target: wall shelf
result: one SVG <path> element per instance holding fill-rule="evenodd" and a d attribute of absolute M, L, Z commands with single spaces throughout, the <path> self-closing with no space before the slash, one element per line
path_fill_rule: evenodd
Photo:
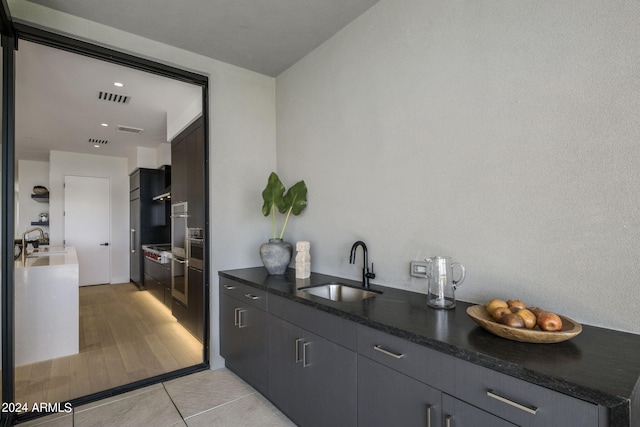
<path fill-rule="evenodd" d="M 31 198 L 37 202 L 42 203 L 49 203 L 49 193 L 45 193 L 47 194 L 33 194 L 32 193 Z"/>

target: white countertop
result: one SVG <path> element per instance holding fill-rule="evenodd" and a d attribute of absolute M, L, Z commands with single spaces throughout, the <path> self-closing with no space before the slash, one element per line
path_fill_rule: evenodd
<path fill-rule="evenodd" d="M 36 267 L 44 267 L 64 265 L 77 265 L 78 261 L 75 247 L 71 246 L 52 246 L 50 247 L 42 247 L 29 253 L 24 262 L 22 256 L 14 261 L 14 268 L 18 269 Z"/>

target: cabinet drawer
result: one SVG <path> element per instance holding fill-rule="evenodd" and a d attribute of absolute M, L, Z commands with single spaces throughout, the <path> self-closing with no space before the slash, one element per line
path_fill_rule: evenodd
<path fill-rule="evenodd" d="M 517 427 L 516 425 L 464 402 L 451 396 L 444 394 L 442 397 L 442 402 L 444 417 L 444 427 L 473 427 L 477 426 L 504 427 Z"/>
<path fill-rule="evenodd" d="M 255 307 L 266 310 L 266 291 L 255 288 L 245 284 L 224 278 L 220 278 L 220 292 L 226 294 Z"/>
<path fill-rule="evenodd" d="M 441 390 L 448 390 L 444 379 L 451 378 L 453 371 L 454 359 L 444 354 L 394 336 L 387 334 L 365 326 L 358 325 L 358 353 L 417 380 Z"/>
<path fill-rule="evenodd" d="M 269 293 L 269 313 L 279 317 L 302 328 L 321 336 L 351 350 L 355 351 L 357 347 L 357 327 L 356 323 L 302 304 Z"/>
<path fill-rule="evenodd" d="M 529 427 L 558 426 L 564 425 L 569 426 L 598 427 L 598 406 L 530 383 L 456 358 L 455 365 L 455 393 L 456 397 L 516 424 Z"/>

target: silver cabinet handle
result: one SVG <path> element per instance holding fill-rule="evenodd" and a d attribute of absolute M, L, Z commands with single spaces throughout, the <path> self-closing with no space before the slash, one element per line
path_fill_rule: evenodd
<path fill-rule="evenodd" d="M 242 309 L 238 309 L 238 328 L 243 328 L 247 326 L 247 325 L 243 323 L 243 313 L 247 310 Z"/>
<path fill-rule="evenodd" d="M 188 262 L 185 260 L 181 260 L 174 257 L 172 260 L 180 264 L 185 264 Z"/>
<path fill-rule="evenodd" d="M 310 363 L 307 363 L 307 347 L 310 343 L 309 342 L 305 342 L 303 345 L 303 368 L 310 366 Z"/>
<path fill-rule="evenodd" d="M 227 284 L 225 284 L 223 285 L 225 289 L 230 290 L 237 289 L 235 288 L 237 287 L 233 286 Z"/>
<path fill-rule="evenodd" d="M 537 407 L 530 406 L 519 403 L 511 400 L 507 398 L 493 392 L 493 390 L 487 390 L 487 396 L 514 407 L 524 411 L 531 414 L 535 415 L 538 409 Z"/>
<path fill-rule="evenodd" d="M 453 418 L 453 416 L 449 415 L 447 415 L 445 419 L 445 427 L 451 427 L 451 421 Z"/>
<path fill-rule="evenodd" d="M 378 345 L 375 345 L 373 346 L 374 350 L 375 350 L 384 354 L 392 357 L 396 359 L 400 359 L 405 356 L 403 355 L 405 354 L 398 354 L 385 349 Z"/>
<path fill-rule="evenodd" d="M 299 344 L 304 340 L 301 338 L 299 338 L 295 340 L 295 363 L 299 363 L 303 360 L 300 357 Z"/>
<path fill-rule="evenodd" d="M 130 241 L 131 253 L 136 253 L 135 242 L 135 237 L 134 239 L 135 233 L 135 229 L 131 228 L 130 231 Z"/>
<path fill-rule="evenodd" d="M 428 404 L 426 409 L 427 409 L 426 413 L 427 417 L 427 427 L 431 427 L 432 426 L 431 421 L 431 414 L 432 406 Z"/>
<path fill-rule="evenodd" d="M 257 296 L 249 293 L 245 294 L 245 297 L 250 298 L 248 299 L 256 300 L 260 298 L 260 297 Z"/>
<path fill-rule="evenodd" d="M 234 313 L 234 326 L 238 326 L 239 324 L 239 308 L 235 308 Z"/>

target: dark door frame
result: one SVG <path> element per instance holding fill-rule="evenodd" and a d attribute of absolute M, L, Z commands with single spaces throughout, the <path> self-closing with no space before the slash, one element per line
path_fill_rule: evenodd
<path fill-rule="evenodd" d="M 15 31 L 6 0 L 0 0 L 0 30 L 2 42 L 2 110 L 1 150 L 3 175 L 1 181 L 1 207 L 4 214 L 1 222 L 0 262 L 1 274 L 0 297 L 2 301 L 13 301 L 13 286 L 8 284 L 13 284 L 14 273 L 13 266 L 14 214 L 14 143 L 14 89 L 15 73 L 14 54 L 16 41 Z M 2 362 L 0 368 L 3 374 L 1 382 L 2 390 L 2 402 L 13 402 L 14 383 L 13 320 L 14 316 L 13 304 L 3 304 L 0 308 L 0 329 L 2 336 L 0 343 L 2 354 Z M 13 414 L 2 411 L 0 418 L 0 424 L 3 426 L 12 424 Z M 10 329 L 4 325 L 10 325 Z"/>
<path fill-rule="evenodd" d="M 173 79 L 197 85 L 202 88 L 202 109 L 205 126 L 203 131 L 205 144 L 203 156 L 204 178 L 204 189 L 203 193 L 205 226 L 205 248 L 210 248 L 209 223 L 209 191 L 208 77 L 200 74 L 184 70 L 51 32 L 21 24 L 13 23 L 5 0 L 0 0 L 0 30 L 2 34 L 3 53 L 2 132 L 2 240 L 1 256 L 2 278 L 1 294 L 2 370 L 2 402 L 14 402 L 14 332 L 13 281 L 14 202 L 15 120 L 14 114 L 15 94 L 15 51 L 18 47 L 18 40 L 22 39 Z M 209 331 L 209 299 L 210 265 L 205 261 L 204 276 L 204 317 L 203 362 L 183 369 L 71 400 L 70 403 L 75 406 L 189 374 L 209 368 L 210 354 Z M 33 413 L 19 414 L 2 411 L 0 425 L 9 425 L 16 420 L 20 421 L 42 415 Z M 205 259 L 208 259 L 208 250 L 205 250 Z"/>

